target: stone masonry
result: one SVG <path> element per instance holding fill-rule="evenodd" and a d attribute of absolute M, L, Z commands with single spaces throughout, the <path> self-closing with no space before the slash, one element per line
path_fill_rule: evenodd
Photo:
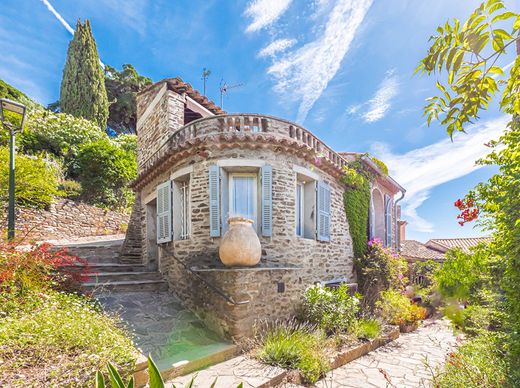
<path fill-rule="evenodd" d="M 256 320 L 286 318 L 294 314 L 304 289 L 315 282 L 338 280 L 354 282 L 352 242 L 343 202 L 344 187 L 340 181 L 346 161 L 307 130 L 289 121 L 268 116 L 252 115 L 226 115 L 212 103 L 178 79 L 160 81 L 138 95 L 138 178 L 133 184 L 141 204 L 134 209 L 132 224 L 140 222 L 140 232 L 131 224 L 132 234 L 125 242 L 141 252 L 143 262 L 147 264 L 156 259 L 148 250 L 150 244 L 154 244 L 154 236 L 147 236 L 147 222 L 153 222 L 154 217 L 146 216 L 154 201 L 157 186 L 172 179 L 172 175 L 189 174 L 190 210 L 189 218 L 191 234 L 187 240 L 176 240 L 158 245 L 158 267 L 170 284 L 170 288 L 188 308 L 196 313 L 211 328 L 225 336 L 236 340 L 252 334 Z M 272 166 L 272 237 L 259 236 L 262 246 L 261 264 L 252 268 L 224 268 L 217 257 L 221 237 L 210 238 L 209 205 L 209 166 L 216 165 L 238 169 L 243 172 L 258 173 L 260 165 Z M 295 232 L 296 216 L 295 190 L 298 176 L 302 171 L 328 184 L 331 190 L 330 221 L 330 242 L 298 237 Z M 201 119 L 185 124 L 184 113 L 193 99 L 208 112 Z M 151 252 L 157 250 L 156 245 L 150 245 Z"/>
<path fill-rule="evenodd" d="M 129 217 L 127 214 L 120 213 L 103 209 L 83 203 L 65 199 L 60 199 L 50 205 L 48 209 L 38 209 L 17 207 L 16 212 L 16 227 L 18 236 L 24 236 L 28 239 L 39 240 L 54 240 L 69 239 L 92 236 L 108 235 L 124 233 L 128 225 Z M 2 222 L 0 225 L 0 230 L 6 229 L 7 217 L 2 217 Z"/>

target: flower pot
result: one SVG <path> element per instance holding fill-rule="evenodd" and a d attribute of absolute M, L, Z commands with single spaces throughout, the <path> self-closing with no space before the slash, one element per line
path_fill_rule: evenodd
<path fill-rule="evenodd" d="M 219 249 L 219 256 L 222 262 L 226 266 L 253 266 L 259 263 L 261 256 L 261 246 L 260 241 L 253 227 L 253 221 L 242 217 L 233 217 L 228 219 L 229 228 L 223 237 Z"/>
<path fill-rule="evenodd" d="M 403 333 L 409 333 L 414 331 L 418 328 L 419 324 L 419 323 L 417 320 L 416 322 L 404 323 L 399 325 L 400 332 Z"/>

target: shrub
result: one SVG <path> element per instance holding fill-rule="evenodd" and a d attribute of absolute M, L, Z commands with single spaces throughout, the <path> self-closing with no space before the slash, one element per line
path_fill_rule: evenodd
<path fill-rule="evenodd" d="M 325 336 L 323 332 L 310 326 L 299 323 L 295 321 L 290 321 L 286 323 L 277 323 L 272 326 L 266 328 L 256 336 L 257 348 L 255 355 L 265 363 L 291 369 L 299 369 L 306 381 L 314 383 L 327 372 L 330 368 L 327 355 L 324 348 L 325 340 Z"/>
<path fill-rule="evenodd" d="M 82 186 L 82 198 L 88 202 L 99 205 L 114 207 L 125 209 L 132 205 L 133 199 L 133 193 L 128 187 L 129 182 L 136 177 L 137 171 L 137 163 L 135 153 L 127 148 L 130 142 L 124 142 L 125 146 L 120 146 L 117 142 L 106 139 L 101 139 L 88 144 L 84 145 L 79 152 L 77 160 L 78 168 L 78 178 Z"/>
<path fill-rule="evenodd" d="M 57 289 L 62 290 L 71 288 L 79 282 L 85 280 L 88 276 L 86 263 L 80 259 L 70 255 L 63 249 L 55 250 L 48 244 L 34 245 L 29 248 L 20 249 L 16 242 L 0 242 L 0 292 L 6 292 L 21 297 L 29 291 L 45 291 L 51 289 Z M 83 271 L 75 270 L 77 265 L 82 265 Z"/>
<path fill-rule="evenodd" d="M 357 321 L 355 325 L 354 332 L 357 338 L 369 340 L 375 338 L 379 336 L 381 332 L 381 325 L 379 321 L 375 319 L 368 319 L 364 318 L 366 319 L 361 319 Z"/>
<path fill-rule="evenodd" d="M 379 239 L 375 239 L 368 242 L 369 249 L 367 254 L 362 258 L 357 260 L 356 264 L 358 268 L 360 290 L 363 295 L 363 301 L 368 307 L 372 307 L 379 297 L 380 292 L 390 288 L 395 289 L 403 289 L 409 279 L 406 278 L 407 264 L 403 258 L 396 254 L 392 254 L 389 249 L 383 247 L 382 243 Z"/>
<path fill-rule="evenodd" d="M 77 199 L 81 196 L 82 190 L 81 183 L 73 180 L 63 180 L 60 184 L 59 186 L 60 196 L 63 197 L 71 199 Z"/>
<path fill-rule="evenodd" d="M 431 260 L 424 261 L 418 261 L 413 264 L 412 270 L 414 282 L 424 287 L 430 287 L 434 285 L 435 279 L 435 274 L 439 271 L 441 266 L 438 262 Z"/>
<path fill-rule="evenodd" d="M 493 388 L 507 387 L 507 363 L 505 357 L 506 352 L 502 349 L 500 344 L 502 341 L 496 335 L 490 334 L 477 337 L 466 342 L 455 352 L 449 354 L 446 365 L 443 370 L 437 371 L 433 377 L 433 386 L 437 388 L 478 388 L 482 387 Z"/>
<path fill-rule="evenodd" d="M 301 318 L 306 321 L 317 324 L 328 333 L 337 332 L 346 332 L 351 328 L 359 311 L 359 299 L 355 296 L 351 296 L 347 285 L 343 284 L 335 289 L 328 289 L 319 284 L 307 288 L 304 294 L 304 300 L 301 313 Z"/>
<path fill-rule="evenodd" d="M 26 132 L 21 135 L 20 141 L 23 152 L 31 154 L 49 153 L 63 160 L 67 171 L 69 175 L 73 172 L 75 159 L 82 145 L 107 137 L 105 133 L 93 122 L 64 113 L 55 113 L 44 110 L 30 112 L 27 122 Z"/>
<path fill-rule="evenodd" d="M 395 325 L 400 325 L 415 322 L 425 318 L 427 314 L 426 309 L 420 306 L 412 304 L 408 297 L 395 290 L 389 290 L 381 292 L 381 299 L 376 302 L 376 307 L 383 320 Z"/>
<path fill-rule="evenodd" d="M 15 159 L 15 177 L 16 181 L 15 188 L 15 197 L 18 204 L 31 207 L 43 208 L 50 204 L 58 193 L 58 182 L 60 174 L 60 169 L 55 165 L 39 157 L 29 157 L 24 155 L 16 154 Z M 6 203 L 8 199 L 9 175 L 9 149 L 0 146 L 0 203 Z"/>
<path fill-rule="evenodd" d="M 84 297 L 50 290 L 43 292 L 30 292 L 29 297 L 24 298 L 24 303 L 18 303 L 18 308 L 5 317 L 0 316 L 0 360 L 0 386 L 85 386 L 92 381 L 95 371 L 104 367 L 109 362 L 114 363 L 125 376 L 132 372 L 136 358 L 136 351 L 126 331 L 119 327 L 120 323 L 115 317 L 104 314 L 96 304 Z"/>

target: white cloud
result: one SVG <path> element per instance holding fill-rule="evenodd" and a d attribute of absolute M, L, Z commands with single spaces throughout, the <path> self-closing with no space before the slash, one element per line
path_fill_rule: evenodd
<path fill-rule="evenodd" d="M 389 168 L 391 176 L 397 180 L 407 191 L 403 204 L 403 215 L 410 223 L 411 228 L 420 232 L 433 232 L 433 225 L 418 214 L 417 210 L 429 197 L 431 189 L 437 186 L 464 176 L 482 167 L 475 165 L 475 161 L 489 153 L 490 149 L 484 145 L 492 139 L 497 139 L 506 127 L 509 117 L 501 117 L 496 119 L 485 121 L 467 128 L 468 135 L 460 133 L 455 134 L 453 142 L 447 137 L 439 142 L 398 155 L 391 152 L 387 145 L 379 143 L 372 145 L 372 152 L 385 162 Z M 463 193 L 454 193 L 454 196 L 465 194 Z"/>
<path fill-rule="evenodd" d="M 269 45 L 265 47 L 258 53 L 258 57 L 274 56 L 275 54 L 283 52 L 293 46 L 297 41 L 294 39 L 277 39 L 269 44 Z"/>
<path fill-rule="evenodd" d="M 276 78 L 275 90 L 281 93 L 287 93 L 301 100 L 296 121 L 303 122 L 311 108 L 326 88 L 341 66 L 341 62 L 347 53 L 359 27 L 374 0 L 339 0 L 331 11 L 322 34 L 315 40 L 306 44 L 299 49 L 275 61 L 267 72 Z"/>
<path fill-rule="evenodd" d="M 395 74 L 395 70 L 390 70 L 387 74 L 385 78 L 381 83 L 373 98 L 367 101 L 368 109 L 362 116 L 365 122 L 371 123 L 379 120 L 383 118 L 391 107 L 391 100 L 398 94 L 399 83 L 396 75 Z"/>
<path fill-rule="evenodd" d="M 293 0 L 253 0 L 249 5 L 245 12 L 245 14 L 253 19 L 250 25 L 246 29 L 247 32 L 254 32 L 270 25 L 276 21 L 289 7 Z"/>
<path fill-rule="evenodd" d="M 47 8 L 56 18 L 67 30 L 71 35 L 74 35 L 74 30 L 61 15 L 55 9 L 50 3 L 48 0 L 41 0 Z"/>

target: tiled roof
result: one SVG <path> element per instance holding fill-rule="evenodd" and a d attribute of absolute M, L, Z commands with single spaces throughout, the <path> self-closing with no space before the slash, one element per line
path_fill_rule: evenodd
<path fill-rule="evenodd" d="M 410 260 L 427 260 L 444 261 L 444 253 L 438 250 L 425 246 L 425 244 L 415 240 L 406 240 L 401 242 L 401 255 Z"/>
<path fill-rule="evenodd" d="M 437 249 L 445 253 L 448 249 L 459 248 L 466 252 L 469 252 L 470 248 L 482 243 L 487 244 L 491 241 L 491 237 L 477 237 L 475 238 L 463 238 L 441 239 L 432 239 L 428 241 L 425 245 L 430 248 Z"/>
<path fill-rule="evenodd" d="M 223 114 L 227 113 L 224 111 L 212 101 L 202 94 L 191 86 L 191 84 L 185 82 L 179 77 L 175 78 L 169 78 L 159 81 L 154 84 L 147 87 L 138 93 L 140 94 L 143 93 L 159 84 L 166 83 L 169 89 L 178 93 L 185 93 L 191 98 L 198 103 L 216 115 Z"/>

